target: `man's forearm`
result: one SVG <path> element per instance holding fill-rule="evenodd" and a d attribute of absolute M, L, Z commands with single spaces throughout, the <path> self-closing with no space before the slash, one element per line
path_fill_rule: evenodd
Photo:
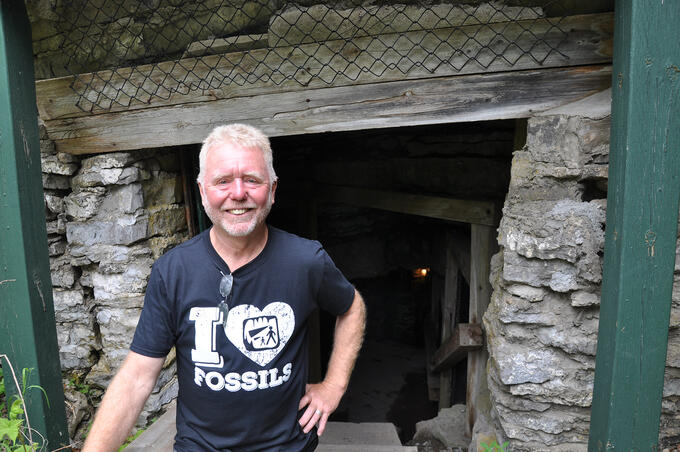
<path fill-rule="evenodd" d="M 300 399 L 299 410 L 307 407 L 298 422 L 305 433 L 309 432 L 314 426 L 318 426 L 318 435 L 322 436 L 330 414 L 335 411 L 349 383 L 350 376 L 362 344 L 365 325 L 365 308 L 363 300 L 356 290 L 355 296 L 352 304 L 347 312 L 337 318 L 334 339 L 334 344 L 325 378 L 321 383 L 307 385 L 305 395 Z"/>
<path fill-rule="evenodd" d="M 155 382 L 164 362 L 163 358 L 149 358 L 130 352 L 121 368 L 110 384 L 100 406 L 82 452 L 101 452 L 116 451 L 123 442 L 134 425 L 149 395 L 153 389 Z"/>
<path fill-rule="evenodd" d="M 358 291 L 355 291 L 355 297 L 351 307 L 346 313 L 337 318 L 334 339 L 334 343 L 326 375 L 324 381 L 334 386 L 342 388 L 343 392 L 346 390 L 351 374 L 362 344 L 365 326 L 365 319 L 366 315 L 364 302 Z"/>

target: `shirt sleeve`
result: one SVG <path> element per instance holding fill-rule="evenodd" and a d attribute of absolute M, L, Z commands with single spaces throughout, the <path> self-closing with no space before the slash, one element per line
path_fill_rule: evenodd
<path fill-rule="evenodd" d="M 346 278 L 336 266 L 325 250 L 322 247 L 319 252 L 323 267 L 321 282 L 317 296 L 317 303 L 323 309 L 336 316 L 345 313 L 350 307 L 354 298 L 355 288 Z"/>
<path fill-rule="evenodd" d="M 175 329 L 173 302 L 167 294 L 166 286 L 156 264 L 153 266 L 145 296 L 144 305 L 130 348 L 133 351 L 142 355 L 152 357 L 165 357 L 174 344 L 176 336 Z"/>

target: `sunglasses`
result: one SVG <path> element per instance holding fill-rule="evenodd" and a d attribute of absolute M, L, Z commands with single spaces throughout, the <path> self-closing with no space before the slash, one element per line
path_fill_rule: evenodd
<path fill-rule="evenodd" d="M 220 271 L 222 273 L 222 277 L 220 281 L 219 288 L 220 295 L 223 297 L 223 300 L 219 303 L 218 308 L 222 314 L 223 322 L 223 327 L 226 332 L 227 325 L 227 321 L 229 313 L 229 307 L 227 303 L 230 297 L 232 291 L 233 283 L 233 276 L 230 274 L 225 274 Z"/>

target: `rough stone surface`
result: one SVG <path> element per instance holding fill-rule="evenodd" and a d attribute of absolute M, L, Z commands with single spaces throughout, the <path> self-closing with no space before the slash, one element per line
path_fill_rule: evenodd
<path fill-rule="evenodd" d="M 204 1 L 196 2 L 159 1 L 147 2 L 127 1 L 111 3 L 99 1 L 74 2 L 70 7 L 61 6 L 58 11 L 66 17 L 60 22 L 56 14 L 57 6 L 55 0 L 42 0 L 38 2 L 29 2 L 29 14 L 33 27 L 33 42 L 36 78 L 40 79 L 93 71 L 114 66 L 127 67 L 141 58 L 156 58 L 183 51 L 195 40 L 205 40 L 216 36 L 231 35 L 246 27 L 266 28 L 269 17 L 275 9 L 278 2 L 246 1 L 231 5 L 227 2 Z"/>
<path fill-rule="evenodd" d="M 186 232 L 177 234 L 171 236 L 153 237 L 149 239 L 149 246 L 151 250 L 154 260 L 161 256 L 167 251 L 172 248 L 185 241 L 189 238 Z"/>
<path fill-rule="evenodd" d="M 183 206 L 172 205 L 172 206 L 155 207 L 149 210 L 149 215 L 147 236 L 154 236 L 172 234 L 186 229 L 186 215 Z"/>
<path fill-rule="evenodd" d="M 41 165 L 43 172 L 54 174 L 70 176 L 75 173 L 79 166 L 77 163 L 65 162 L 59 159 L 58 155 L 47 155 L 43 154 L 42 156 Z"/>
<path fill-rule="evenodd" d="M 427 29 L 507 21 L 510 16 L 519 20 L 541 18 L 541 8 L 530 8 L 508 7 L 499 2 L 490 2 L 479 5 L 458 5 L 444 4 L 427 6 L 399 4 L 392 6 L 365 4 L 358 8 L 341 9 L 336 7 L 320 4 L 309 7 L 292 6 L 271 18 L 269 30 L 269 46 L 274 47 L 338 39 L 351 39 L 360 36 L 397 33 Z M 416 17 L 418 22 L 413 24 Z"/>
<path fill-rule="evenodd" d="M 176 174 L 158 171 L 154 173 L 152 178 L 142 183 L 144 193 L 143 195 L 147 205 L 167 205 L 183 202 L 182 184 L 179 176 Z"/>
<path fill-rule="evenodd" d="M 416 432 L 412 440 L 418 441 L 426 439 L 433 438 L 437 440 L 447 447 L 454 448 L 466 448 L 470 442 L 470 437 L 465 434 L 467 418 L 465 405 L 455 405 L 451 407 L 442 409 L 435 418 L 416 423 Z"/>
<path fill-rule="evenodd" d="M 68 216 L 77 221 L 83 221 L 92 217 L 96 214 L 104 196 L 106 195 L 106 190 L 102 187 L 94 187 L 92 188 L 84 188 L 76 192 L 73 192 L 64 198 L 65 211 Z"/>
<path fill-rule="evenodd" d="M 88 402 L 86 395 L 78 391 L 65 391 L 65 401 L 69 436 L 74 438 L 76 430 L 81 422 L 86 416 L 91 415 L 92 410 Z"/>
<path fill-rule="evenodd" d="M 94 406 L 125 357 L 143 304 L 144 294 L 153 261 L 169 248 L 187 239 L 179 169 L 173 152 L 152 150 L 129 153 L 116 153 L 80 158 L 56 152 L 52 143 L 48 141 L 42 124 L 39 128 L 44 139 L 41 143 L 49 251 L 60 358 L 64 375 L 69 431 L 74 440 L 81 438 L 94 412 Z M 174 363 L 171 359 L 139 420 L 144 422 L 177 395 Z M 88 385 L 88 396 L 83 394 L 70 382 L 78 380 Z"/>
<path fill-rule="evenodd" d="M 491 302 L 484 319 L 489 356 L 487 381 L 490 389 L 494 410 L 492 425 L 497 437 L 510 441 L 508 451 L 586 451 L 592 399 L 604 244 L 609 128 L 609 118 L 599 106 L 608 99 L 606 94 L 598 98 L 578 106 L 529 119 L 526 145 L 514 154 L 509 188 L 498 233 L 500 250 L 493 260 L 490 280 L 493 290 Z M 680 430 L 680 371 L 680 335 L 678 326 L 680 299 L 679 257 L 676 262 L 659 445 L 668 445 Z"/>
<path fill-rule="evenodd" d="M 102 344 L 104 353 L 112 355 L 116 358 L 124 357 L 127 353 L 131 339 L 138 321 L 139 316 L 141 312 L 141 308 L 113 308 L 103 307 L 97 310 L 96 319 L 101 332 Z"/>
<path fill-rule="evenodd" d="M 47 173 L 43 172 L 42 177 L 43 188 L 47 189 L 66 190 L 70 189 L 70 181 L 68 176 L 64 176 Z"/>
<path fill-rule="evenodd" d="M 50 259 L 51 279 L 53 287 L 72 288 L 78 277 L 78 273 L 74 267 L 70 263 L 70 258 L 65 258 L 56 258 Z"/>

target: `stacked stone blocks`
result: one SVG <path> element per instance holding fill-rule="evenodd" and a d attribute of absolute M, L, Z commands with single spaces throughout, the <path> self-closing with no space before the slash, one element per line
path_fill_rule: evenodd
<path fill-rule="evenodd" d="M 126 356 L 143 304 L 145 290 L 153 262 L 169 248 L 188 239 L 178 158 L 173 151 L 150 150 L 131 153 L 104 154 L 82 158 L 56 152 L 41 127 L 43 172 L 54 299 L 60 355 L 65 382 L 70 433 L 74 437 L 84 428 L 83 421 L 91 417 L 94 404 Z M 155 389 L 140 419 L 140 424 L 174 398 L 177 391 L 173 354 L 171 354 Z"/>
<path fill-rule="evenodd" d="M 498 233 L 500 252 L 493 258 L 491 281 L 493 292 L 490 306 L 484 317 L 489 353 L 488 380 L 499 437 L 510 441 L 510 451 L 586 451 L 587 447 L 593 388 L 604 242 L 607 172 L 610 122 L 608 116 L 598 117 L 554 115 L 529 118 L 526 146 L 514 153 L 510 184 Z M 676 261 L 672 316 L 669 340 L 660 440 L 661 445 L 674 444 L 680 433 L 679 409 L 680 383 L 680 332 L 678 325 L 680 310 L 680 264 Z"/>

